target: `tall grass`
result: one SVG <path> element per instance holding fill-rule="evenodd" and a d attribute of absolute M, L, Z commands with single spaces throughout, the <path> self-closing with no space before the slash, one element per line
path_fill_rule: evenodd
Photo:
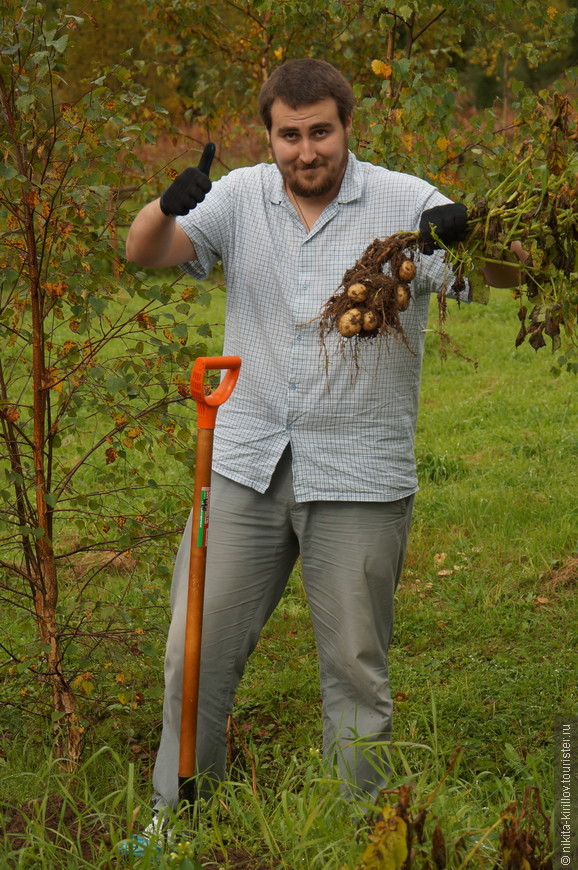
<path fill-rule="evenodd" d="M 576 712 L 575 650 L 578 631 L 576 509 L 578 438 L 575 378 L 551 376 L 548 350 L 514 349 L 515 303 L 502 292 L 487 306 L 452 308 L 449 329 L 454 341 L 478 367 L 453 354 L 442 362 L 435 333 L 428 335 L 416 447 L 420 484 L 404 574 L 397 595 L 396 626 L 389 664 L 395 701 L 394 735 L 390 755 L 392 789 L 409 784 L 414 808 L 427 806 L 428 818 L 420 855 L 425 860 L 434 825 L 441 823 L 451 867 L 492 867 L 498 856 L 500 815 L 510 802 L 522 800 L 527 786 L 538 788 L 547 814 L 553 809 L 553 721 L 556 714 Z M 147 822 L 151 767 L 160 727 L 161 660 L 168 596 L 166 567 L 135 563 L 126 575 L 110 574 L 99 592 L 105 605 L 107 583 L 112 598 L 121 581 L 127 584 L 120 646 L 95 647 L 85 705 L 92 717 L 86 739 L 85 763 L 75 775 L 63 774 L 44 746 L 45 719 L 34 715 L 34 692 L 26 683 L 25 668 L 3 669 L 0 772 L 3 837 L 0 866 L 10 868 L 115 868 L 118 845 Z M 125 861 L 132 867 L 212 867 L 353 868 L 360 859 L 372 823 L 363 821 L 370 807 L 347 805 L 335 775 L 320 760 L 321 731 L 316 652 L 298 566 L 282 601 L 265 630 L 239 689 L 232 730 L 230 778 L 211 805 L 200 809 L 192 827 L 184 816 L 173 819 L 181 844 L 159 856 L 155 851 Z M 218 354 L 222 338 L 223 300 L 215 291 L 209 352 Z M 157 615 L 144 627 L 136 612 L 146 599 Z M 176 524 L 183 523 L 189 504 L 171 504 Z M 436 312 L 432 310 L 430 329 L 436 330 Z M 167 459 L 167 475 L 176 472 Z"/>

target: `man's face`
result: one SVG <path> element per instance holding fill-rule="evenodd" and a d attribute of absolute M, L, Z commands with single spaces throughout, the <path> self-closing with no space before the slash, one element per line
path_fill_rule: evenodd
<path fill-rule="evenodd" d="M 348 162 L 348 139 L 351 129 L 351 119 L 344 128 L 340 120 L 334 98 L 329 98 L 294 109 L 276 98 L 271 109 L 272 122 L 269 137 L 274 158 L 288 188 L 297 196 L 307 198 L 318 198 L 330 201 L 338 192 Z"/>

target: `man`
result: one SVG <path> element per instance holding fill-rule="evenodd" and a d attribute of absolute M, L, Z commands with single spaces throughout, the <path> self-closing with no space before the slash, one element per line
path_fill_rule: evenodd
<path fill-rule="evenodd" d="M 282 593 L 299 554 L 317 642 L 323 709 L 324 756 L 336 761 L 353 796 L 374 797 L 385 784 L 386 769 L 381 750 L 391 734 L 392 708 L 386 656 L 392 633 L 394 596 L 402 567 L 417 484 L 413 451 L 424 337 L 430 293 L 439 291 L 446 268 L 440 251 L 433 252 L 430 222 L 445 244 L 464 237 L 466 210 L 420 179 L 358 161 L 348 150 L 354 100 L 350 85 L 330 63 L 302 58 L 280 66 L 261 89 L 260 110 L 275 162 L 236 170 L 212 185 L 201 169 L 187 169 L 161 196 L 138 213 L 127 237 L 128 259 L 155 268 L 178 265 L 199 280 L 221 259 L 228 289 L 224 353 L 242 357 L 241 375 L 231 399 L 220 409 L 215 433 L 199 708 L 197 763 L 206 784 L 225 776 L 226 722 L 247 660 Z M 339 286 L 343 275 L 373 239 L 422 227 L 428 256 L 419 256 L 410 305 L 401 316 L 407 341 L 374 341 L 363 348 L 354 377 L 336 341 L 326 338 L 329 366 L 320 352 L 318 318 L 323 303 Z M 182 659 L 190 529 L 190 519 L 176 560 L 171 600 L 173 615 L 167 645 L 163 731 L 153 779 L 156 811 L 176 805 Z M 504 267 L 489 276 L 495 287 L 517 284 L 517 269 Z"/>

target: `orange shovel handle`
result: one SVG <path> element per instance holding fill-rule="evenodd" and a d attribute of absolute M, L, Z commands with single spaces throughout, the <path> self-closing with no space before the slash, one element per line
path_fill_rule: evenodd
<path fill-rule="evenodd" d="M 241 358 L 237 356 L 224 356 L 220 357 L 201 357 L 196 360 L 191 374 L 190 385 L 191 394 L 196 401 L 198 416 L 198 428 L 209 429 L 214 429 L 215 425 L 218 407 L 229 398 L 236 384 L 241 364 Z M 206 395 L 205 390 L 204 379 L 206 370 L 227 370 L 225 375 L 213 393 Z"/>
<path fill-rule="evenodd" d="M 213 435 L 218 407 L 229 398 L 237 381 L 242 360 L 236 356 L 222 357 L 201 357 L 196 360 L 191 375 L 191 393 L 196 402 L 198 415 L 198 423 L 190 557 L 185 630 L 179 763 L 179 793 L 182 799 L 192 804 L 195 800 L 195 775 L 202 622 L 209 514 Z M 214 369 L 227 370 L 219 385 L 212 394 L 206 395 L 204 382 L 205 372 Z"/>

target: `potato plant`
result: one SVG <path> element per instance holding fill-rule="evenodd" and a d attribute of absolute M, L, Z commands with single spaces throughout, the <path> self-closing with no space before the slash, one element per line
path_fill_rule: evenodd
<path fill-rule="evenodd" d="M 573 360 L 578 344 L 578 200 L 577 113 L 573 112 L 568 98 L 554 92 L 542 120 L 542 127 L 534 137 L 521 143 L 513 169 L 482 199 L 476 199 L 477 191 L 470 191 L 465 198 L 468 203 L 467 235 L 465 241 L 445 249 L 445 259 L 452 268 L 453 278 L 451 287 L 458 300 L 469 282 L 473 300 L 484 301 L 485 291 L 480 291 L 480 267 L 485 263 L 521 263 L 511 251 L 512 243 L 520 241 L 525 249 L 519 287 L 513 292 L 518 304 L 519 329 L 513 343 L 518 346 L 526 339 L 535 350 L 545 347 L 549 338 L 552 352 L 562 352 L 557 361 L 576 373 L 578 366 Z M 353 353 L 358 354 L 362 342 L 380 335 L 393 335 L 406 340 L 400 313 L 407 309 L 411 298 L 411 282 L 417 273 L 413 259 L 421 246 L 418 233 L 400 232 L 384 239 L 375 239 L 352 267 L 345 272 L 340 286 L 323 307 L 320 319 L 321 342 L 334 330 L 345 340 L 354 342 Z M 446 286 L 440 294 L 440 318 L 444 320 Z"/>
<path fill-rule="evenodd" d="M 468 211 L 468 234 L 466 240 L 447 253 L 447 259 L 459 276 L 467 274 L 476 282 L 476 267 L 480 262 L 511 261 L 510 245 L 518 239 L 528 255 L 523 264 L 520 286 L 515 295 L 519 303 L 518 314 L 520 325 L 515 341 L 516 347 L 527 339 L 535 350 L 545 347 L 549 338 L 552 351 L 571 355 L 563 358 L 575 372 L 578 368 L 570 362 L 578 343 L 578 155 L 576 151 L 578 113 L 572 110 L 569 97 L 554 93 L 548 102 L 549 116 L 544 113 L 541 128 L 517 147 L 513 169 L 485 198 L 471 204 Z"/>

